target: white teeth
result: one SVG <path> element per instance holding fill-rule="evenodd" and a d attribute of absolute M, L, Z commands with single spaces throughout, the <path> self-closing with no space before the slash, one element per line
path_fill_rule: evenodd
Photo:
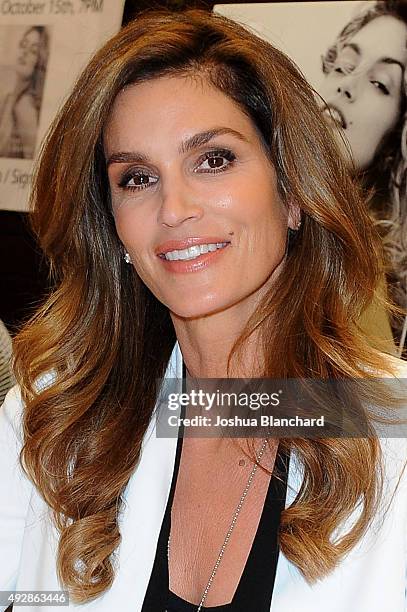
<path fill-rule="evenodd" d="M 328 117 L 330 119 L 335 123 L 340 126 L 340 127 L 345 128 L 343 117 L 341 115 L 335 108 L 329 107 L 324 108 L 324 112 Z"/>
<path fill-rule="evenodd" d="M 196 257 L 200 255 L 201 253 L 200 247 L 199 245 L 196 245 L 192 246 L 188 249 L 187 250 L 192 257 Z"/>
<path fill-rule="evenodd" d="M 170 251 L 164 254 L 165 259 L 170 261 L 181 260 L 189 260 L 194 259 L 205 253 L 212 252 L 225 247 L 229 243 L 224 242 L 222 243 L 215 243 L 198 245 L 194 245 L 186 249 Z"/>

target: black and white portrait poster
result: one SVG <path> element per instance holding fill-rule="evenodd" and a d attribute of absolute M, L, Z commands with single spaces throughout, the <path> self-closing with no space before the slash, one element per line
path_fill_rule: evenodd
<path fill-rule="evenodd" d="M 125 0 L 0 0 L 0 209 L 22 211 L 27 209 L 33 165 L 43 137 L 74 82 L 94 51 L 120 28 Z"/>
<path fill-rule="evenodd" d="M 407 308 L 407 82 L 406 74 L 407 54 L 407 2 L 394 0 L 378 1 L 361 2 L 347 1 L 267 3 L 216 5 L 215 11 L 236 20 L 276 46 L 292 58 L 318 94 L 317 99 L 321 107 L 321 118 L 332 123 L 338 136 L 339 146 L 345 158 L 352 158 L 352 166 L 357 178 L 372 195 L 368 201 L 369 210 L 382 237 L 389 270 L 387 277 L 389 292 L 394 302 L 403 308 Z M 384 336 L 394 337 L 397 354 L 401 355 L 406 343 L 407 319 L 401 316 L 391 320 L 392 331 L 382 308 L 372 316 L 372 324 Z"/>

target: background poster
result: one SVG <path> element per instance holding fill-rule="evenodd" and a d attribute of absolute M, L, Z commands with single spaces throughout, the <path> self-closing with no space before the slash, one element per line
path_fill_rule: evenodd
<path fill-rule="evenodd" d="M 390 296 L 403 309 L 407 309 L 407 80 L 406 76 L 407 2 L 390 0 L 379 2 L 330 1 L 326 2 L 296 2 L 216 5 L 214 10 L 245 25 L 291 57 L 320 96 L 321 115 L 334 124 L 342 138 L 338 138 L 339 145 L 345 157 L 351 152 L 355 166 L 356 177 L 371 196 L 368 202 L 369 210 L 381 235 L 388 264 L 387 278 Z M 393 334 L 400 357 L 406 344 L 407 318 L 396 317 L 391 320 Z M 384 329 L 384 311 L 376 310 L 371 324 Z"/>
<path fill-rule="evenodd" d="M 25 211 L 27 207 L 32 167 L 42 139 L 57 111 L 65 99 L 78 75 L 96 49 L 120 28 L 123 11 L 124 0 L 0 0 L 0 210 Z"/>
<path fill-rule="evenodd" d="M 318 2 L 294 2 L 233 4 L 215 5 L 214 10 L 247 26 L 260 36 L 271 43 L 292 58 L 314 88 L 318 91 L 323 77 L 321 66 L 321 57 L 332 43 L 343 26 L 366 5 L 367 1 L 339 0 L 327 1 Z"/>

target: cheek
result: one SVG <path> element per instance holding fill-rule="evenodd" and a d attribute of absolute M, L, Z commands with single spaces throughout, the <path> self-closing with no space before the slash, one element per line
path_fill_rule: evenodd
<path fill-rule="evenodd" d="M 123 207 L 121 210 L 116 211 L 114 215 L 117 234 L 126 251 L 129 251 L 132 255 L 132 260 L 139 257 L 145 250 L 149 233 L 146 221 L 132 211 Z"/>
<path fill-rule="evenodd" d="M 249 252 L 255 253 L 258 260 L 258 272 L 264 266 L 268 266 L 280 260 L 285 251 L 285 246 L 287 234 L 288 220 L 288 211 L 277 194 L 264 184 L 264 189 L 262 195 L 256 199 L 253 199 L 245 217 L 245 232 L 247 236 Z"/>
<path fill-rule="evenodd" d="M 400 107 L 399 103 L 395 103 L 385 111 L 387 112 L 383 112 L 382 118 L 383 124 L 383 128 L 381 132 L 380 137 L 382 139 L 390 132 L 395 128 L 399 119 L 400 113 Z"/>
<path fill-rule="evenodd" d="M 284 232 L 287 227 L 288 219 L 288 211 L 281 199 L 275 186 L 266 181 L 259 189 L 258 198 L 255 200 L 256 204 L 253 208 L 253 217 L 258 227 L 262 233 L 272 237 L 277 238 L 280 232 Z"/>
<path fill-rule="evenodd" d="M 277 223 L 284 218 L 285 208 L 278 194 L 276 177 L 265 170 L 261 169 L 253 172 L 237 185 L 233 193 L 230 198 L 231 208 L 243 219 L 249 224 L 260 224 L 263 228 L 266 221 L 274 220 Z"/>
<path fill-rule="evenodd" d="M 368 143 L 370 140 L 370 151 L 372 159 L 380 150 L 383 145 L 386 138 L 396 126 L 398 118 L 398 113 L 387 113 L 387 116 L 382 114 L 382 124 L 378 121 L 375 126 L 373 122 L 370 126 L 370 137 L 365 137 Z M 367 134 L 369 131 L 367 129 Z"/>
<path fill-rule="evenodd" d="M 398 103 L 390 104 L 385 104 L 381 101 L 371 97 L 365 104 L 361 105 L 358 114 L 353 116 L 353 124 L 349 130 L 344 134 L 348 139 L 356 161 L 358 168 L 363 169 L 367 168 L 371 163 L 376 155 L 380 150 L 386 136 L 393 130 L 397 123 L 399 116 L 399 108 Z M 369 112 L 365 111 L 369 108 Z"/>
<path fill-rule="evenodd" d="M 382 96 L 369 89 L 369 95 L 365 97 L 358 106 L 358 110 L 353 119 L 354 129 L 359 126 L 359 131 L 364 133 L 362 138 L 380 141 L 386 134 L 394 128 L 398 120 L 400 113 L 400 107 L 398 99 L 392 98 L 390 99 L 386 96 Z"/>

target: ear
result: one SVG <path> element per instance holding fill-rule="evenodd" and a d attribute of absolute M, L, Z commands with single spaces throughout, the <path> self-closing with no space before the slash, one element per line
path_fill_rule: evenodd
<path fill-rule="evenodd" d="M 290 201 L 288 204 L 288 227 L 294 230 L 298 230 L 301 223 L 301 210 L 298 204 L 294 202 Z"/>

